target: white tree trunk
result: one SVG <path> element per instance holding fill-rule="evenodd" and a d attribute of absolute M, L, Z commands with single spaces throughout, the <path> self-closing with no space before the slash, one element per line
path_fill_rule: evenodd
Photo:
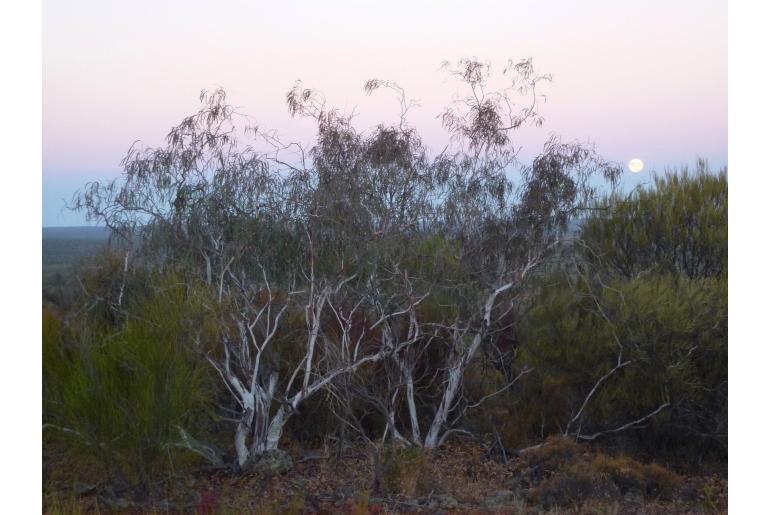
<path fill-rule="evenodd" d="M 247 443 L 251 430 L 251 419 L 253 416 L 253 412 L 247 411 L 243 416 L 241 421 L 237 425 L 235 437 L 234 441 L 238 466 L 243 467 L 246 463 L 251 455 Z"/>
<path fill-rule="evenodd" d="M 276 450 L 280 441 L 283 429 L 289 417 L 289 416 L 281 405 L 276 412 L 267 428 L 266 432 L 261 435 L 254 449 L 254 454 L 257 455 L 270 451 Z"/>
<path fill-rule="evenodd" d="M 448 377 L 443 396 L 424 443 L 424 447 L 428 449 L 433 449 L 439 446 L 441 435 L 441 431 L 446 424 L 450 410 L 461 384 L 465 368 L 461 357 L 458 363 L 451 367 L 448 372 Z"/>
<path fill-rule="evenodd" d="M 465 371 L 481 345 L 488 329 L 491 324 L 491 317 L 497 297 L 502 293 L 512 287 L 514 283 L 510 282 L 494 290 L 487 298 L 482 313 L 482 327 L 474 334 L 472 342 L 468 347 L 464 347 L 462 340 L 463 334 L 455 333 L 454 349 L 458 352 L 456 360 L 448 369 L 442 398 L 424 443 L 424 448 L 433 449 L 439 446 L 443 442 L 442 430 L 446 427 L 450 413 L 460 389 Z"/>
<path fill-rule="evenodd" d="M 241 421 L 237 426 L 235 438 L 235 446 L 238 465 L 243 468 L 249 460 L 255 457 L 270 451 L 276 450 L 280 441 L 284 427 L 289 417 L 283 407 L 280 407 L 270 420 L 269 424 L 254 424 L 254 416 L 252 411 L 247 411 Z M 249 448 L 248 442 L 250 435 L 252 438 L 252 444 Z"/>
<path fill-rule="evenodd" d="M 275 334 L 289 305 L 288 300 L 283 301 L 276 313 L 277 296 L 272 293 L 267 277 L 263 272 L 265 286 L 263 290 L 267 297 L 262 306 L 249 306 L 236 320 L 240 338 L 237 342 L 224 337 L 224 359 L 218 362 L 209 357 L 209 362 L 216 368 L 230 392 L 240 405 L 241 417 L 235 430 L 234 441 L 237 462 L 240 467 L 248 467 L 249 462 L 260 455 L 277 449 L 287 420 L 307 398 L 328 387 L 337 376 L 354 371 L 362 365 L 384 359 L 387 354 L 385 349 L 360 357 L 355 349 L 352 363 L 347 353 L 337 367 L 327 368 L 330 363 L 328 349 L 344 348 L 347 352 L 350 341 L 350 315 L 344 316 L 330 302 L 330 297 L 355 276 L 344 279 L 334 287 L 311 284 L 308 300 L 305 307 L 307 337 L 303 356 L 297 362 L 295 369 L 282 389 L 284 395 L 277 395 L 278 375 L 276 371 L 269 372 L 261 358 L 273 343 Z M 320 330 L 325 309 L 334 310 L 341 329 L 340 341 L 326 341 L 330 338 Z M 401 342 L 389 351 L 397 353 L 413 341 Z M 219 295 L 224 295 L 224 277 L 227 265 L 220 276 Z M 241 292 L 245 289 L 231 273 L 230 276 L 239 287 L 233 291 Z M 412 419 L 416 426 L 416 408 L 412 406 Z M 410 399 L 415 395 L 410 385 Z M 254 299 L 246 298 L 246 302 L 251 303 Z M 393 431 L 396 426 L 391 419 Z M 271 417 L 271 408 L 276 409 Z"/>
<path fill-rule="evenodd" d="M 414 398 L 414 383 L 411 371 L 407 375 L 406 383 L 407 389 L 407 402 L 409 411 L 413 442 L 418 445 L 422 444 L 419 423 L 417 415 L 416 404 Z"/>

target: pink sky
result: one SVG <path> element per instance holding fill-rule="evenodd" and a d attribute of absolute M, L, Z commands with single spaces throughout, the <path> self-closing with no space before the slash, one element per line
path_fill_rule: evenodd
<path fill-rule="evenodd" d="M 266 127 L 306 138 L 312 135 L 307 125 L 290 120 L 282 99 L 296 79 L 325 93 L 330 104 L 358 111 L 361 128 L 396 115 L 396 103 L 385 94 L 367 97 L 361 92 L 365 79 L 375 77 L 397 81 L 423 105 L 411 118 L 432 145 L 440 146 L 445 139 L 434 117 L 456 89 L 437 69 L 442 61 L 474 56 L 502 66 L 508 58 L 533 58 L 537 70 L 553 75 L 554 82 L 546 86 L 545 127 L 520 135 L 525 155 L 535 154 L 548 132 L 557 132 L 567 139 L 591 140 L 606 158 L 624 162 L 636 156 L 646 161 L 645 172 L 625 178 L 628 184 L 649 179 L 649 172 L 705 157 L 718 167 L 727 164 L 727 6 L 724 0 L 624 2 L 610 1 L 430 1 L 349 2 L 160 1 L 105 2 L 89 0 L 43 1 L 43 225 L 81 225 L 82 217 L 61 213 L 62 201 L 87 180 L 115 177 L 126 149 L 137 138 L 150 145 L 159 144 L 171 126 L 196 109 L 199 90 L 220 85 L 227 90 L 231 101 Z"/>

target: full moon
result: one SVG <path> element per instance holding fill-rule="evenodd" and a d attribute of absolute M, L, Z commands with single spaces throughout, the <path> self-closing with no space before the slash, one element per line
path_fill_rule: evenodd
<path fill-rule="evenodd" d="M 644 164 L 642 160 L 637 158 L 636 158 L 629 160 L 628 166 L 629 170 L 634 173 L 637 173 L 642 171 L 644 167 Z"/>

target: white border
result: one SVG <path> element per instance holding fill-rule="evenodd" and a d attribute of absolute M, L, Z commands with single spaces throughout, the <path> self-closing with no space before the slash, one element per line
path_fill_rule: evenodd
<path fill-rule="evenodd" d="M 3 229 L 1 318 L 4 365 L 0 380 L 2 395 L 2 438 L 4 453 L 0 483 L 4 492 L 3 507 L 6 512 L 27 512 L 41 506 L 41 444 L 40 297 L 41 285 L 42 11 L 40 2 L 5 3 L 0 16 L 0 49 L 4 71 L 0 87 L 3 109 L 0 140 L 3 151 L 4 197 L 0 214 Z M 767 160 L 770 115 L 767 97 L 770 92 L 767 62 L 768 7 L 760 2 L 734 1 L 729 4 L 729 58 L 730 296 L 730 509 L 735 513 L 750 513 L 765 504 L 767 439 L 764 433 L 769 421 L 766 378 L 770 375 L 770 342 L 767 336 L 768 302 L 767 214 L 769 186 Z"/>
<path fill-rule="evenodd" d="M 2 302 L 0 309 L 0 345 L 3 355 L 3 369 L 0 375 L 2 436 L 4 459 L 0 467 L 3 498 L 3 511 L 10 513 L 27 513 L 42 510 L 42 448 L 41 321 L 42 256 L 41 243 L 42 201 L 42 12 L 39 1 L 4 3 L 0 15 L 0 46 L 2 69 L 0 92 L 3 113 L 0 119 L 0 147 L 2 151 L 2 206 L 0 210 L 3 243 L 0 259 Z"/>
<path fill-rule="evenodd" d="M 729 286 L 729 504 L 731 513 L 754 513 L 761 506 L 766 506 L 768 446 L 764 432 L 770 422 L 767 398 L 767 379 L 770 374 L 770 341 L 767 324 L 770 303 L 768 299 L 768 226 L 769 188 L 767 156 L 770 150 L 768 97 L 770 83 L 767 62 L 769 8 L 764 3 L 731 1 L 728 13 L 729 127 Z"/>

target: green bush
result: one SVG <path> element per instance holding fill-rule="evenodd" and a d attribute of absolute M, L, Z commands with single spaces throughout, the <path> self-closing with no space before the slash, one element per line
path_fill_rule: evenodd
<path fill-rule="evenodd" d="M 582 224 L 580 235 L 586 246 L 580 248 L 583 258 L 596 265 L 628 278 L 643 272 L 653 272 L 667 274 L 682 274 L 691 278 L 716 276 L 727 273 L 727 236 L 728 196 L 727 173 L 724 169 L 717 174 L 710 172 L 705 161 L 699 160 L 694 174 L 685 167 L 680 173 L 669 173 L 662 177 L 655 177 L 653 186 L 637 191 L 628 198 L 616 196 L 604 200 L 607 210 L 599 210 Z"/>
<path fill-rule="evenodd" d="M 539 431 L 545 423 L 547 434 L 563 430 L 598 380 L 618 363 L 619 341 L 623 349 L 622 360 L 631 362 L 604 382 L 586 407 L 581 424 L 582 435 L 614 428 L 648 414 L 667 401 L 671 405 L 650 421 L 646 431 L 625 438 L 652 451 L 678 448 L 687 454 L 697 442 L 713 447 L 715 441 L 723 442 L 726 436 L 727 334 L 727 307 L 726 280 L 721 278 L 691 279 L 669 276 L 646 277 L 629 280 L 619 279 L 590 288 L 586 285 L 571 286 L 565 279 L 554 278 L 544 284 L 519 326 L 520 359 L 536 370 L 524 379 L 516 410 L 536 409 L 540 415 L 533 418 L 539 423 L 531 431 Z M 562 384 L 559 390 L 546 388 L 550 384 Z M 709 433 L 713 437 L 697 439 L 692 437 Z"/>
<path fill-rule="evenodd" d="M 615 428 L 647 415 L 666 402 L 670 406 L 645 423 L 645 430 L 618 433 L 616 441 L 656 455 L 678 453 L 678 458 L 702 457 L 705 450 L 725 458 L 727 425 L 727 173 L 711 174 L 702 160 L 695 174 L 686 171 L 657 178 L 653 187 L 637 191 L 628 198 L 610 197 L 607 209 L 596 211 L 583 225 L 579 235 L 585 245 L 575 245 L 575 264 L 562 261 L 535 284 L 516 331 L 520 348 L 519 359 L 536 370 L 522 381 L 513 411 L 528 413 L 535 409 L 533 433 L 561 433 L 598 380 L 617 365 L 619 352 L 629 364 L 608 377 L 587 405 L 582 418 L 570 428 L 584 435 Z"/>
<path fill-rule="evenodd" d="M 176 453 L 173 444 L 178 438 L 177 425 L 199 427 L 210 411 L 214 389 L 209 367 L 192 346 L 200 330 L 201 304 L 184 284 L 172 276 L 164 279 L 156 290 L 138 296 L 131 303 L 127 320 L 116 328 L 96 329 L 86 320 L 77 331 L 67 329 L 51 312 L 43 314 L 43 400 L 46 437 L 52 440 L 63 440 L 70 454 L 98 458 L 113 479 L 141 483 L 151 477 L 158 467 L 164 468 Z"/>

